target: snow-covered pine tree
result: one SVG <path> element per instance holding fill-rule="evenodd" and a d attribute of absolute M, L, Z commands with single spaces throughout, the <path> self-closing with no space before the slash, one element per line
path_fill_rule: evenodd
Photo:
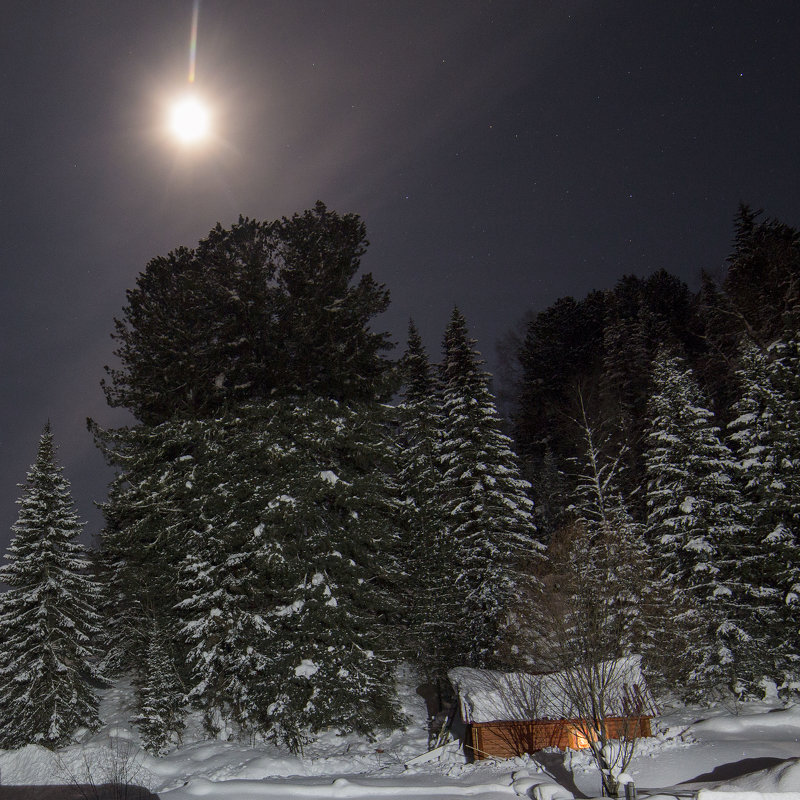
<path fill-rule="evenodd" d="M 353 576 L 361 571 L 349 559 L 340 558 L 336 578 L 327 571 L 312 572 L 313 562 L 305 562 L 309 570 L 286 598 L 292 602 L 272 609 L 269 620 L 274 631 L 269 680 L 274 699 L 267 709 L 271 738 L 288 746 L 294 752 L 301 750 L 310 735 L 328 727 L 342 734 L 354 732 L 369 736 L 379 729 L 392 729 L 402 721 L 394 692 L 394 655 L 384 650 L 372 649 L 377 640 L 370 633 L 368 621 L 348 595 L 352 587 L 336 581 L 342 579 L 342 567 L 349 567 Z M 320 558 L 317 563 L 330 563 L 333 558 Z"/>
<path fill-rule="evenodd" d="M 743 343 L 737 375 L 742 396 L 732 408 L 736 416 L 729 426 L 730 439 L 741 461 L 747 515 L 752 521 L 747 551 L 741 561 L 740 570 L 747 588 L 747 628 L 751 635 L 750 660 L 752 664 L 745 689 L 754 693 L 765 675 L 781 684 L 796 681 L 800 670 L 800 648 L 795 617 L 798 594 L 798 569 L 800 565 L 797 542 L 800 531 L 797 499 L 800 495 L 800 471 L 796 438 L 799 423 L 797 371 L 799 367 L 796 345 L 778 340 L 766 352 L 751 342 Z"/>
<path fill-rule="evenodd" d="M 796 647 L 785 647 L 782 619 L 784 615 L 784 594 L 778 574 L 786 562 L 779 554 L 792 535 L 786 536 L 782 514 L 776 515 L 772 501 L 776 489 L 782 482 L 776 473 L 774 438 L 780 426 L 776 414 L 780 415 L 783 400 L 773 392 L 769 375 L 770 369 L 767 354 L 751 341 L 745 341 L 742 345 L 737 373 L 740 396 L 732 408 L 734 418 L 728 425 L 729 438 L 741 465 L 743 509 L 750 521 L 747 540 L 742 542 L 739 572 L 745 593 L 742 611 L 742 624 L 749 635 L 748 640 L 742 642 L 738 659 L 747 670 L 739 672 L 744 691 L 750 695 L 756 691 L 760 679 L 764 674 L 780 682 L 780 674 L 786 671 L 786 658 Z"/>
<path fill-rule="evenodd" d="M 180 249 L 147 265 L 115 326 L 121 369 L 111 370 L 106 392 L 109 404 L 128 408 L 142 424 L 114 431 L 93 430 L 118 472 L 104 510 L 103 561 L 110 578 L 110 612 L 116 623 L 115 664 L 134 669 L 149 637 L 145 624 L 151 613 L 165 629 L 178 631 L 175 657 L 192 703 L 204 711 L 209 732 L 271 736 L 300 745 L 304 727 L 365 730 L 398 722 L 391 664 L 397 655 L 395 631 L 403 610 L 394 598 L 402 578 L 398 531 L 402 517 L 394 475 L 391 409 L 381 403 L 392 394 L 392 366 L 383 353 L 391 347 L 388 335 L 371 327 L 372 318 L 388 306 L 388 292 L 367 273 L 355 281 L 367 243 L 364 224 L 355 214 L 339 215 L 319 203 L 310 211 L 268 224 L 242 219 L 228 231 L 218 226 L 194 250 Z M 337 606 L 321 604 L 312 633 L 296 635 L 320 643 L 333 630 L 339 641 L 313 653 L 317 670 L 278 715 L 280 687 L 273 676 L 295 675 L 297 651 L 291 646 L 295 628 L 275 611 L 319 594 L 318 574 L 335 595 Z M 312 719 L 305 710 L 311 700 L 317 709 Z M 338 647 L 352 660 L 345 668 Z"/>
<path fill-rule="evenodd" d="M 398 722 L 392 668 L 397 652 L 391 648 L 398 609 L 396 583 L 402 579 L 398 549 L 401 509 L 391 472 L 390 407 L 374 404 L 339 404 L 332 400 L 284 398 L 263 406 L 244 406 L 212 420 L 171 420 L 154 427 L 141 426 L 114 434 L 115 460 L 126 468 L 112 488 L 113 504 L 102 539 L 116 593 L 124 664 L 136 669 L 135 653 L 145 651 L 148 633 L 145 613 L 178 632 L 174 655 L 192 704 L 205 713 L 208 732 L 214 735 L 268 735 L 299 748 L 309 728 L 369 729 Z M 321 591 L 309 578 L 319 573 L 335 594 L 337 606 L 323 604 L 313 616 L 286 619 L 277 612 Z M 302 682 L 287 704 L 279 677 L 293 677 L 302 651 L 321 668 Z M 312 694 L 316 699 L 313 720 L 306 710 Z M 352 667 L 341 667 L 345 654 Z M 328 666 L 338 664 L 335 677 Z"/>
<path fill-rule="evenodd" d="M 770 357 L 770 385 L 779 406 L 773 415 L 772 456 L 775 472 L 770 487 L 770 504 L 776 525 L 775 536 L 782 538 L 781 556 L 785 564 L 779 575 L 780 584 L 783 589 L 792 620 L 789 624 L 795 622 L 800 603 L 800 435 L 800 336 L 795 332 L 791 332 L 775 342 L 768 349 Z"/>
<path fill-rule="evenodd" d="M 190 701 L 204 712 L 208 733 L 216 736 L 265 735 L 298 750 L 310 734 L 326 727 L 364 732 L 398 723 L 392 668 L 396 655 L 390 647 L 397 557 L 399 502 L 386 464 L 388 427 L 377 405 L 352 406 L 316 399 L 238 408 L 236 415 L 201 423 L 193 455 L 195 500 L 187 513 L 196 528 L 187 533 L 176 612 L 188 670 L 187 687 Z"/>
<path fill-rule="evenodd" d="M 56 463 L 53 436 L 48 422 L 40 439 L 36 460 L 29 471 L 22 495 L 18 519 L 12 528 L 15 535 L 6 553 L 6 564 L 0 568 L 0 580 L 10 587 L 0 598 L 0 640 L 3 644 L 0 654 L 0 747 L 13 748 L 33 743 L 55 748 L 68 743 L 77 728 L 98 726 L 98 700 L 93 687 L 99 677 L 96 671 L 96 642 L 100 634 L 100 620 L 95 610 L 101 593 L 89 573 L 89 559 L 78 539 L 82 531 L 62 468 Z"/>
<path fill-rule="evenodd" d="M 223 740 L 245 734 L 262 733 L 263 710 L 259 704 L 257 687 L 264 680 L 259 676 L 272 667 L 266 640 L 271 630 L 265 619 L 268 606 L 266 599 L 271 587 L 262 562 L 262 552 L 255 542 L 260 532 L 235 512 L 190 535 L 188 551 L 179 573 L 185 598 L 177 606 L 180 640 L 185 651 L 189 703 L 203 711 L 206 734 Z M 279 543 L 272 543 L 272 549 L 279 555 Z"/>
<path fill-rule="evenodd" d="M 150 631 L 150 638 L 142 681 L 137 688 L 137 697 L 139 713 L 135 721 L 140 730 L 145 748 L 155 755 L 161 755 L 168 751 L 171 745 L 180 741 L 180 735 L 185 726 L 183 719 L 186 700 L 180 679 L 176 671 L 174 658 L 170 657 L 166 638 L 159 624 L 154 619 Z"/>
<path fill-rule="evenodd" d="M 277 578 L 279 596 L 266 617 L 272 632 L 268 717 L 271 735 L 297 749 L 305 735 L 325 728 L 367 734 L 401 724 L 394 683 L 398 582 L 402 582 L 399 545 L 402 515 L 396 486 L 390 471 L 389 408 L 373 404 L 342 404 L 318 398 L 285 410 L 272 428 L 285 431 L 280 454 L 274 454 L 277 480 L 271 486 L 273 494 L 262 513 L 266 534 L 281 541 L 286 568 Z"/>
<path fill-rule="evenodd" d="M 421 338 L 414 324 L 410 321 L 407 348 L 402 363 L 404 385 L 403 399 L 398 408 L 399 429 L 398 478 L 408 517 L 406 550 L 407 578 L 403 585 L 409 610 L 410 654 L 429 680 L 443 679 L 453 663 L 451 649 L 458 640 L 453 619 L 441 611 L 449 605 L 453 589 L 446 552 L 447 542 L 439 495 L 442 473 L 438 459 L 438 449 L 443 427 L 440 387 L 431 367 Z"/>
<path fill-rule="evenodd" d="M 204 712 L 209 734 L 256 725 L 257 710 L 249 699 L 254 670 L 263 664 L 263 615 L 270 602 L 271 581 L 265 570 L 265 544 L 254 532 L 260 522 L 260 509 L 271 495 L 270 460 L 258 446 L 262 439 L 261 425 L 269 426 L 270 415 L 243 409 L 241 415 L 223 415 L 211 420 L 168 420 L 156 426 L 140 426 L 101 434 L 114 462 L 124 467 L 111 488 L 101 542 L 110 588 L 109 616 L 114 622 L 114 662 L 146 683 L 141 654 L 147 652 L 151 638 L 151 624 L 176 633 L 169 654 L 193 704 Z"/>
<path fill-rule="evenodd" d="M 695 665 L 687 684 L 701 692 L 736 683 L 736 666 L 730 644 L 746 635 L 739 626 L 734 609 L 739 590 L 736 575 L 739 543 L 748 532 L 742 521 L 742 499 L 736 483 L 737 464 L 730 450 L 720 438 L 720 432 L 700 388 L 683 360 L 662 350 L 653 363 L 653 391 L 649 405 L 648 447 L 645 457 L 647 476 L 647 538 L 673 603 L 686 609 L 679 622 L 689 633 L 689 662 Z"/>
<path fill-rule="evenodd" d="M 518 462 L 508 437 L 502 433 L 501 423 L 481 360 L 468 333 L 465 318 L 456 307 L 445 332 L 442 374 L 445 423 L 438 458 L 444 472 L 440 486 L 442 510 L 448 538 L 447 557 L 458 600 L 448 611 L 455 620 L 461 652 L 460 663 L 478 667 L 491 666 L 496 660 L 496 650 L 523 560 L 529 562 L 540 556 L 543 548 L 537 538 L 532 513 L 533 504 L 527 495 L 531 485 L 521 477 Z"/>
<path fill-rule="evenodd" d="M 109 649 L 106 660 L 115 672 L 139 672 L 150 637 L 150 622 L 154 617 L 163 628 L 172 628 L 175 622 L 174 606 L 185 597 L 180 580 L 180 569 L 192 531 L 205 529 L 207 523 L 199 516 L 201 507 L 194 487 L 197 481 L 205 478 L 214 442 L 208 425 L 193 420 L 175 419 L 153 426 L 141 425 L 109 431 L 92 426 L 96 441 L 110 462 L 117 465 L 118 473 L 110 487 L 107 501 L 102 507 L 106 523 L 100 534 L 100 557 L 106 588 L 104 608 Z"/>

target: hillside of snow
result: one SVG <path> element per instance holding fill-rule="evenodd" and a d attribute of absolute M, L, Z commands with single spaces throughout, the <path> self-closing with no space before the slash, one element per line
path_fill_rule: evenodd
<path fill-rule="evenodd" d="M 79 743 L 55 753 L 34 745 L 13 751 L 0 751 L 0 777 L 3 785 L 25 784 L 102 783 L 122 778 L 152 790 L 165 800 L 187 800 L 191 798 L 341 798 L 440 800 L 498 800 L 522 796 L 542 800 L 568 800 L 572 797 L 592 797 L 600 795 L 600 777 L 587 751 L 545 752 L 533 757 L 466 764 L 455 743 L 445 748 L 438 758 L 417 758 L 427 751 L 424 702 L 409 683 L 400 686 L 404 711 L 409 721 L 406 731 L 394 731 L 372 742 L 360 737 L 324 734 L 297 757 L 264 742 L 203 741 L 197 718 L 188 726 L 183 744 L 164 757 L 154 758 L 141 749 L 137 729 L 131 724 L 133 692 L 124 680 L 103 693 L 101 730 L 93 734 L 85 731 Z M 735 708 L 679 708 L 655 720 L 656 737 L 640 741 L 629 771 L 640 796 L 686 797 L 704 788 L 703 800 L 763 800 L 772 792 L 800 792 L 800 706 L 783 707 L 775 698 L 769 702 L 742 704 Z"/>

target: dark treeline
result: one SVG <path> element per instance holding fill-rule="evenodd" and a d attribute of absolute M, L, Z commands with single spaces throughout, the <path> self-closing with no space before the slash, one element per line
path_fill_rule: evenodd
<path fill-rule="evenodd" d="M 672 623 L 662 634 L 674 640 L 669 649 L 691 657 L 692 665 L 664 664 L 662 678 L 682 676 L 681 683 L 702 697 L 723 686 L 739 694 L 757 693 L 765 677 L 788 689 L 796 681 L 799 650 L 795 619 L 800 561 L 800 358 L 798 352 L 800 297 L 800 235 L 790 227 L 742 206 L 735 220 L 735 238 L 725 274 L 718 283 L 705 273 L 697 294 L 664 270 L 645 278 L 625 276 L 611 289 L 593 292 L 583 299 L 563 298 L 528 321 L 526 333 L 515 352 L 517 384 L 504 394 L 512 399 L 512 424 L 517 447 L 533 487 L 539 536 L 549 547 L 551 568 L 562 549 L 574 546 L 576 522 L 585 537 L 579 547 L 586 555 L 602 537 L 590 532 L 599 522 L 611 532 L 612 548 L 618 547 L 621 531 L 639 528 L 651 571 L 649 599 L 640 598 L 644 614 L 655 600 L 672 602 Z M 587 486 L 593 487 L 594 507 L 586 509 Z M 636 649 L 646 651 L 647 636 Z"/>
<path fill-rule="evenodd" d="M 683 358 L 702 386 L 718 422 L 723 426 L 732 420 L 742 384 L 736 373 L 741 365 L 742 346 L 748 342 L 765 352 L 774 341 L 796 336 L 800 304 L 800 248 L 797 231 L 778 221 L 761 219 L 761 214 L 742 206 L 735 220 L 736 233 L 725 276 L 718 282 L 704 271 L 699 292 L 693 293 L 680 279 L 662 270 L 646 278 L 625 275 L 612 289 L 593 292 L 580 301 L 566 296 L 530 320 L 518 349 L 504 357 L 515 359 L 516 384 L 501 391 L 511 405 L 513 432 L 518 452 L 535 484 L 546 483 L 537 493 L 537 516 L 543 534 L 557 525 L 563 498 L 549 502 L 548 476 L 555 467 L 559 474 L 569 475 L 569 465 L 582 445 L 580 432 L 574 421 L 580 415 L 579 396 L 591 411 L 592 418 L 611 432 L 613 446 L 626 449 L 629 469 L 624 480 L 640 517 L 645 511 L 644 453 L 649 401 L 653 390 L 652 365 L 660 349 Z M 557 493 L 557 480 L 550 487 Z"/>

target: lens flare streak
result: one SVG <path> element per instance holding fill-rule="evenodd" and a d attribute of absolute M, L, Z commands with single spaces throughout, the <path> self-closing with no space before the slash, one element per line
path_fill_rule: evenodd
<path fill-rule="evenodd" d="M 200 0 L 194 0 L 189 50 L 189 68 L 188 81 L 191 85 L 195 82 L 196 68 L 197 36 L 199 13 Z"/>

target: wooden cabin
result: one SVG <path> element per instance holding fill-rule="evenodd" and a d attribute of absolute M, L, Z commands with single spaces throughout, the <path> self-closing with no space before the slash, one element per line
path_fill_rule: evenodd
<path fill-rule="evenodd" d="M 544 674 L 511 673 L 458 667 L 447 674 L 458 695 L 459 729 L 463 729 L 464 751 L 475 760 L 491 757 L 508 758 L 550 747 L 562 749 L 584 749 L 596 738 L 598 721 L 582 719 L 569 698 L 575 696 L 575 687 L 581 685 L 582 676 L 570 671 Z M 650 718 L 658 712 L 642 675 L 639 656 L 628 657 L 591 666 L 594 685 L 602 686 L 601 696 L 605 707 L 603 722 L 607 738 L 635 738 L 651 736 Z"/>

